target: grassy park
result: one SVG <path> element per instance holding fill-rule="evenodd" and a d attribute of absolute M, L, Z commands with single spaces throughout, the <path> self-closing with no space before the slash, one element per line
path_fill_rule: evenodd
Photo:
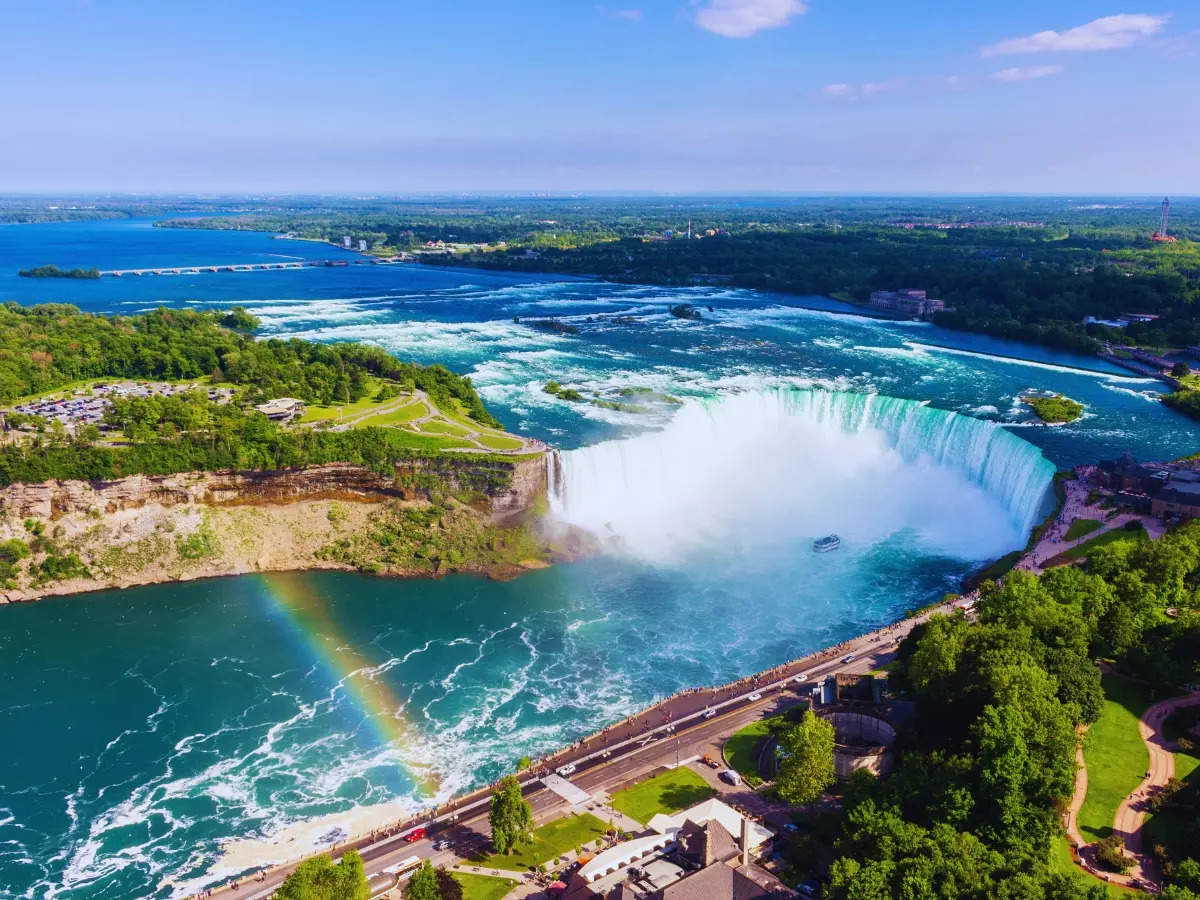
<path fill-rule="evenodd" d="M 1110 834 L 1118 805 L 1141 783 L 1150 758 L 1138 731 L 1138 720 L 1151 703 L 1144 685 L 1106 673 L 1102 678 L 1106 700 L 1099 718 L 1088 731 L 1084 748 L 1088 779 L 1087 795 L 1079 814 L 1079 830 L 1086 840 L 1098 840 Z"/>
<path fill-rule="evenodd" d="M 618 791 L 612 795 L 612 807 L 643 824 L 659 813 L 670 814 L 692 806 L 713 796 L 716 792 L 702 777 L 690 769 L 681 766 Z"/>
<path fill-rule="evenodd" d="M 1075 540 L 1084 536 L 1103 527 L 1103 523 L 1094 519 L 1080 518 L 1074 520 L 1066 532 L 1065 539 L 1069 541 Z"/>
<path fill-rule="evenodd" d="M 464 900 L 500 900 L 505 896 L 519 883 L 513 879 L 494 877 L 462 872 L 452 872 L 453 877 L 462 885 Z"/>
<path fill-rule="evenodd" d="M 726 761 L 736 771 L 753 787 L 761 784 L 762 780 L 757 762 L 757 751 L 761 741 L 769 735 L 774 724 L 778 723 L 780 719 L 765 719 L 751 724 L 737 731 L 726 741 L 723 750 Z"/>
<path fill-rule="evenodd" d="M 1047 561 L 1046 566 L 1058 565 L 1087 557 L 1090 553 L 1099 548 L 1115 542 L 1130 540 L 1143 541 L 1149 540 L 1149 535 L 1139 524 L 1138 530 L 1130 530 L 1123 528 L 1117 528 L 1106 531 L 1094 538 L 1069 549 Z"/>
<path fill-rule="evenodd" d="M 548 823 L 534 830 L 531 841 L 520 844 L 513 854 L 492 854 L 478 861 L 482 865 L 514 871 L 521 871 L 536 867 L 572 850 L 593 842 L 604 835 L 608 826 L 592 814 L 585 813 L 577 815 L 570 815 Z"/>
<path fill-rule="evenodd" d="M 367 382 L 367 395 L 354 402 L 328 406 L 308 405 L 299 420 L 299 424 L 314 427 L 358 428 L 371 426 L 392 428 L 409 436 L 413 447 L 430 450 L 459 449 L 486 452 L 490 450 L 511 451 L 522 449 L 524 442 L 497 429 L 489 428 L 471 420 L 465 411 L 456 402 L 449 408 L 400 390 L 399 384 L 370 377 Z"/>
<path fill-rule="evenodd" d="M 1052 841 L 1049 862 L 1049 867 L 1052 872 L 1065 875 L 1075 880 L 1086 887 L 1093 888 L 1099 885 L 1098 879 L 1087 874 L 1077 866 L 1072 857 L 1070 845 L 1065 835 L 1060 835 Z M 1104 886 L 1108 897 L 1114 897 L 1122 895 L 1132 895 L 1145 896 L 1142 892 L 1114 883 L 1110 883 Z"/>

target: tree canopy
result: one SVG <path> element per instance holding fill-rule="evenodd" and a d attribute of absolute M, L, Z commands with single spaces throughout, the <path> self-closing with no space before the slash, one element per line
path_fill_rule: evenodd
<path fill-rule="evenodd" d="M 529 838 L 532 827 L 532 812 L 530 806 L 521 793 L 521 787 L 515 776 L 508 775 L 501 780 L 492 794 L 489 813 L 493 845 L 498 853 L 509 853 L 521 842 Z"/>
<path fill-rule="evenodd" d="M 336 865 L 326 854 L 305 860 L 282 884 L 274 896 L 280 900 L 368 900 L 370 893 L 363 862 L 358 852 L 352 849 L 346 851 Z"/>

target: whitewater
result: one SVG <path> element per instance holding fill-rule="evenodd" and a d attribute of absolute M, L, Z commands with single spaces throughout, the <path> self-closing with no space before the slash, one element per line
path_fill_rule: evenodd
<path fill-rule="evenodd" d="M 360 267 L 42 284 L 9 273 L 43 259 L 108 268 L 177 263 L 191 254 L 234 262 L 328 255 L 326 247 L 247 233 L 175 231 L 130 221 L 7 228 L 0 250 L 0 300 L 72 302 L 89 311 L 126 313 L 159 305 L 209 310 L 239 302 L 260 318 L 262 337 L 369 341 L 411 361 L 446 364 L 471 378 L 503 424 L 559 448 L 550 468 L 553 513 L 602 536 L 602 555 L 500 584 L 467 577 L 401 582 L 331 572 L 227 579 L 52 599 L 0 609 L 0 729 L 11 738 L 0 753 L 0 895 L 38 898 L 173 897 L 254 864 L 312 849 L 333 832 L 417 809 L 510 771 L 519 756 L 543 754 L 678 689 L 727 681 L 868 630 L 956 589 L 972 570 L 1022 545 L 1044 512 L 1054 470 L 1130 452 L 1144 459 L 1200 451 L 1196 426 L 1156 403 L 1159 386 L 1089 358 L 920 325 L 867 320 L 837 301 L 730 289 L 655 287 L 427 267 Z M 1028 389 L 1060 391 L 1085 405 L 1085 418 L 1061 428 L 1039 428 L 1018 397 Z M 639 413 L 607 405 L 641 388 L 677 398 Z M 543 391 L 549 379 L 580 391 L 585 400 L 571 403 Z M 837 552 L 814 554 L 810 542 L 834 531 L 844 539 Z M 549 316 L 572 325 L 574 334 L 547 333 L 528 321 Z M 699 321 L 674 319 L 668 308 L 683 301 L 703 310 Z"/>

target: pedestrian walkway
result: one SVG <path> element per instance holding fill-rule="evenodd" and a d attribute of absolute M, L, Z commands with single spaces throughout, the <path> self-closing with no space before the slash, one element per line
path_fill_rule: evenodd
<path fill-rule="evenodd" d="M 1078 767 L 1074 791 L 1064 821 L 1068 838 L 1079 854 L 1079 865 L 1088 873 L 1108 882 L 1133 887 L 1161 884 L 1161 874 L 1152 853 L 1144 852 L 1142 835 L 1152 797 L 1164 788 L 1174 775 L 1174 744 L 1166 740 L 1163 728 L 1165 720 L 1178 708 L 1200 704 L 1200 692 L 1183 695 L 1156 703 L 1145 712 L 1138 723 L 1139 732 L 1149 751 L 1150 763 L 1145 777 L 1139 786 L 1121 802 L 1114 817 L 1114 831 L 1124 839 L 1126 852 L 1134 862 L 1125 874 L 1103 872 L 1096 862 L 1095 844 L 1087 844 L 1078 829 L 1077 817 L 1086 796 L 1088 782 L 1082 747 L 1077 752 Z"/>
<path fill-rule="evenodd" d="M 568 780 L 556 774 L 551 774 L 542 778 L 542 783 L 551 791 L 561 797 L 573 806 L 580 806 L 589 802 L 593 797 Z"/>

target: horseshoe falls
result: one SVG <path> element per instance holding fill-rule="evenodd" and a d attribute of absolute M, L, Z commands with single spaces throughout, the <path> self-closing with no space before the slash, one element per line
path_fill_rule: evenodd
<path fill-rule="evenodd" d="M 902 533 L 908 545 L 973 561 L 999 555 L 1023 543 L 1029 528 L 1044 510 L 1054 467 L 1040 450 L 997 424 L 931 407 L 920 402 L 876 395 L 815 390 L 780 390 L 727 396 L 689 403 L 661 430 L 560 453 L 551 459 L 552 508 L 558 516 L 608 539 L 610 549 L 661 562 L 680 562 L 690 558 L 755 555 L 765 548 L 791 549 L 799 560 L 817 565 L 803 544 L 831 532 L 842 536 L 842 553 L 859 553 L 895 540 Z"/>

